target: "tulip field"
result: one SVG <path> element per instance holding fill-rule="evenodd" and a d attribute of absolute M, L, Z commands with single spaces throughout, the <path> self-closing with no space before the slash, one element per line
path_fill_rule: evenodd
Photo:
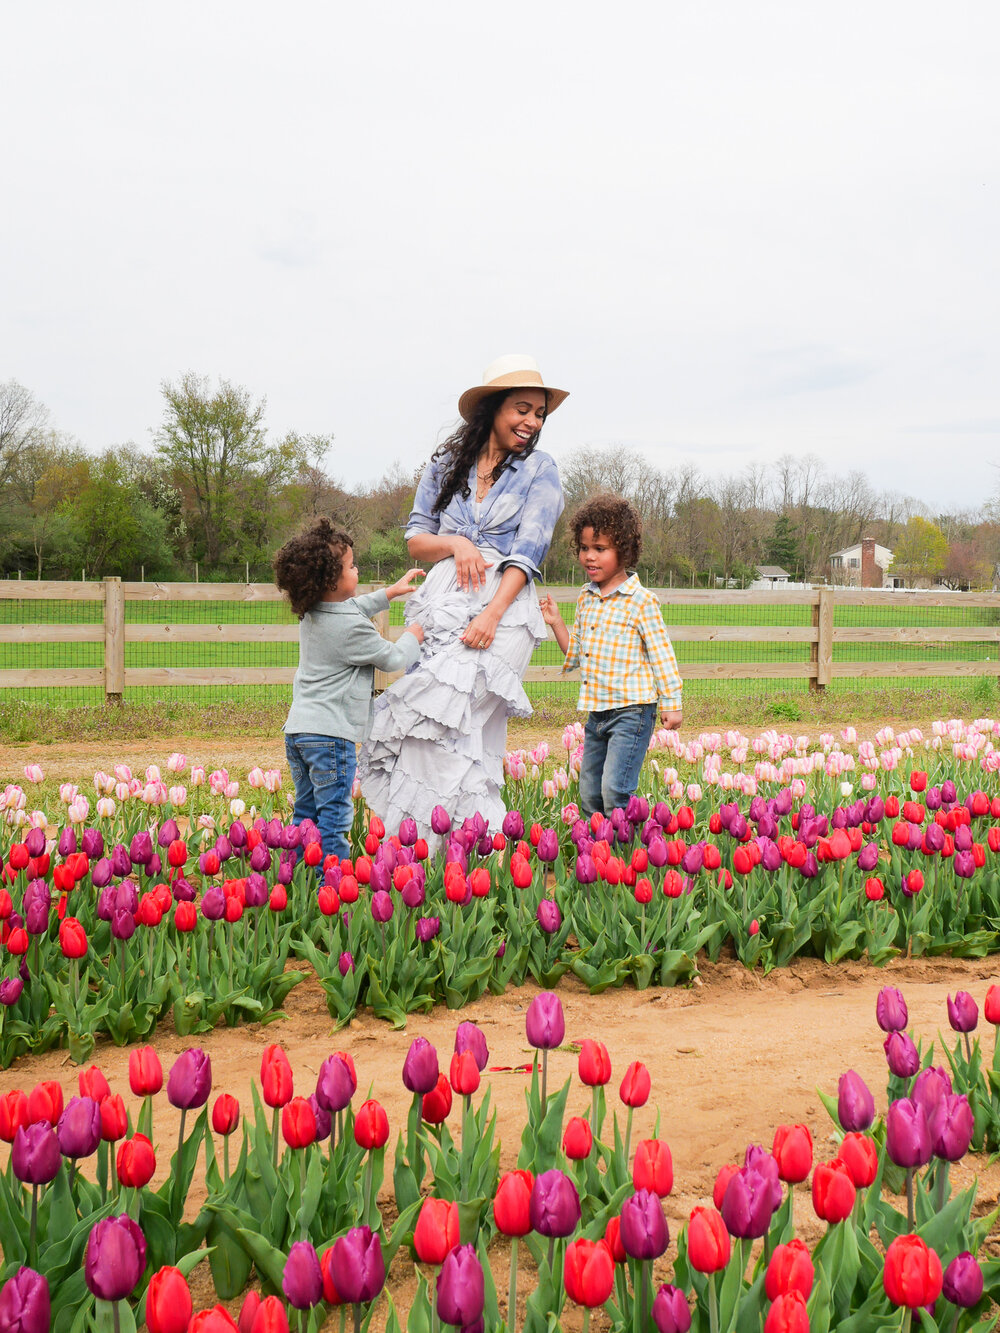
<path fill-rule="evenodd" d="M 507 755 L 503 827 L 436 808 L 430 829 L 385 829 L 357 793 L 350 859 L 325 858 L 314 826 L 290 824 L 291 796 L 279 770 L 206 771 L 179 753 L 141 773 L 113 764 L 85 784 L 52 784 L 36 762 L 0 794 L 0 1134 L 0 1330 L 240 1329 L 246 1333 L 292 1328 L 830 1330 L 991 1328 L 1000 1290 L 996 1214 L 977 1193 L 976 1173 L 1000 1147 L 1000 994 L 991 960 L 1000 950 L 1000 724 L 984 718 L 859 738 L 852 728 L 813 740 L 779 733 L 654 734 L 640 794 L 610 817 L 581 821 L 575 800 L 581 735 Z M 743 968 L 756 986 L 801 968 L 890 970 L 861 1043 L 884 1045 L 884 1085 L 846 1065 L 815 1103 L 827 1122 L 786 1121 L 780 1098 L 736 1162 L 716 1162 L 708 1189 L 675 1189 L 672 1126 L 655 1112 L 664 1051 L 644 1048 L 644 1021 L 612 1059 L 600 1015 L 618 992 L 646 1004 Z M 905 977 L 939 959 L 967 960 L 969 983 L 940 993 L 936 1032 L 909 1023 Z M 284 1011 L 301 986 L 324 1012 L 308 1052 L 286 1053 Z M 392 1093 L 377 1084 L 357 1036 L 380 1027 L 403 1052 Z M 517 1049 L 497 1065 L 489 1023 L 470 1021 L 506 997 L 519 1006 Z M 253 1043 L 253 1081 L 220 1087 L 211 1064 L 222 1043 Z M 58 1053 L 80 1066 L 76 1089 L 50 1074 Z"/>

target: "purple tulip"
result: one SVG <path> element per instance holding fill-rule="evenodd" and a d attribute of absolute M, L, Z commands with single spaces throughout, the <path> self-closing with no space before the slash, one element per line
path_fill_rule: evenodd
<path fill-rule="evenodd" d="M 173 880 L 172 889 L 172 896 L 176 902 L 186 901 L 187 902 L 193 902 L 197 896 L 194 886 L 182 875 Z"/>
<path fill-rule="evenodd" d="M 978 1022 L 978 1007 L 973 997 L 967 991 L 957 991 L 953 1001 L 950 993 L 947 998 L 947 1007 L 949 1022 L 952 1028 L 959 1033 L 966 1033 L 974 1030 Z"/>
<path fill-rule="evenodd" d="M 972 879 L 975 873 L 975 863 L 972 852 L 968 850 L 955 851 L 953 859 L 953 871 L 957 878 Z"/>
<path fill-rule="evenodd" d="M 154 851 L 151 834 L 145 830 L 141 830 L 134 835 L 131 841 L 128 854 L 131 865 L 146 865 L 153 855 Z"/>
<path fill-rule="evenodd" d="M 422 917 L 417 920 L 416 927 L 416 936 L 421 942 L 426 943 L 437 935 L 440 930 L 440 917 Z"/>
<path fill-rule="evenodd" d="M 596 864 L 591 856 L 587 854 L 579 854 L 575 864 L 575 878 L 579 884 L 590 884 L 596 882 L 598 875 Z"/>
<path fill-rule="evenodd" d="M 935 854 L 941 852 L 944 846 L 945 838 L 945 830 L 935 822 L 929 825 L 924 834 L 924 841 L 929 851 Z"/>
<path fill-rule="evenodd" d="M 872 841 L 861 848 L 857 855 L 857 866 L 863 872 L 868 873 L 875 869 L 879 860 L 879 849 L 878 844 Z"/>
<path fill-rule="evenodd" d="M 630 1257 L 640 1260 L 655 1259 L 665 1252 L 669 1243 L 669 1231 L 659 1196 L 654 1191 L 642 1189 L 625 1199 L 621 1208 L 620 1238 L 625 1251 Z"/>
<path fill-rule="evenodd" d="M 62 1155 L 74 1159 L 91 1156 L 96 1151 L 101 1141 L 101 1117 L 99 1103 L 91 1097 L 74 1096 L 68 1101 L 59 1119 L 57 1127 L 57 1138 Z"/>
<path fill-rule="evenodd" d="M 111 933 L 115 939 L 125 941 L 131 938 L 135 931 L 137 925 L 133 913 L 123 908 L 116 908 L 113 914 L 111 922 Z"/>
<path fill-rule="evenodd" d="M 423 1095 L 431 1091 L 437 1084 L 439 1072 L 438 1056 L 435 1047 L 424 1037 L 418 1036 L 411 1044 L 404 1060 L 402 1078 L 404 1085 L 411 1093 Z"/>
<path fill-rule="evenodd" d="M 974 1117 L 967 1095 L 945 1093 L 928 1118 L 928 1126 L 933 1154 L 941 1159 L 952 1162 L 960 1160 L 968 1150 L 971 1143 L 974 1126 Z"/>
<path fill-rule="evenodd" d="M 385 1265 L 379 1238 L 366 1226 L 353 1228 L 334 1242 L 330 1265 L 335 1288 L 345 1303 L 360 1304 L 373 1300 L 383 1288 L 385 1281 Z"/>
<path fill-rule="evenodd" d="M 260 842 L 251 850 L 250 861 L 250 870 L 260 873 L 270 870 L 272 862 L 271 851 L 264 842 Z"/>
<path fill-rule="evenodd" d="M 406 907 L 413 910 L 422 906 L 426 898 L 426 887 L 423 875 L 415 873 L 404 886 L 400 895 L 403 902 Z"/>
<path fill-rule="evenodd" d="M 889 1104 L 886 1120 L 886 1145 L 889 1157 L 899 1166 L 906 1168 L 922 1167 L 930 1161 L 932 1150 L 928 1121 L 923 1107 L 910 1098 L 900 1098 Z"/>
<path fill-rule="evenodd" d="M 447 1254 L 436 1280 L 438 1314 L 445 1323 L 465 1329 L 482 1322 L 485 1299 L 483 1269 L 472 1244 L 458 1246 Z"/>
<path fill-rule="evenodd" d="M 114 910 L 128 912 L 134 915 L 138 909 L 139 897 L 135 882 L 130 878 L 122 881 L 114 890 Z"/>
<path fill-rule="evenodd" d="M 666 842 L 661 836 L 655 836 L 650 839 L 648 846 L 648 855 L 649 863 L 655 867 L 659 868 L 666 864 L 668 857 L 668 852 Z"/>
<path fill-rule="evenodd" d="M 731 1177 L 724 1194 L 721 1212 L 725 1224 L 731 1235 L 741 1238 L 759 1238 L 767 1232 L 777 1203 L 775 1197 L 775 1175 L 769 1170 L 760 1169 L 756 1164 L 746 1164 Z M 780 1183 L 778 1189 L 778 1201 L 780 1201 Z"/>
<path fill-rule="evenodd" d="M 703 844 L 699 843 L 690 847 L 685 851 L 681 860 L 681 867 L 685 874 L 694 876 L 699 873 L 703 866 Z"/>
<path fill-rule="evenodd" d="M 316 1123 L 316 1138 L 320 1140 L 328 1138 L 331 1132 L 333 1120 L 331 1112 L 321 1106 L 315 1094 L 311 1094 L 307 1100 L 313 1112 Z"/>
<path fill-rule="evenodd" d="M 745 838 L 748 830 L 748 821 L 738 810 L 731 820 L 728 831 L 734 839 L 741 841 Z"/>
<path fill-rule="evenodd" d="M 120 1300 L 130 1296 L 145 1269 L 146 1245 L 144 1236 L 137 1223 L 124 1214 L 118 1217 L 106 1218 L 98 1222 L 91 1231 L 87 1243 L 84 1269 L 87 1286 L 94 1295 L 108 1301 Z"/>
<path fill-rule="evenodd" d="M 507 811 L 501 826 L 504 836 L 510 840 L 517 841 L 523 838 L 525 827 L 523 818 L 518 810 Z"/>
<path fill-rule="evenodd" d="M 290 885 L 294 871 L 294 862 L 282 859 L 279 864 L 276 874 L 276 882 L 285 886 Z"/>
<path fill-rule="evenodd" d="M 885 986 L 879 992 L 876 1002 L 876 1020 L 880 1028 L 887 1033 L 896 1032 L 905 1030 L 908 1024 L 908 1010 L 904 997 L 899 989 L 891 986 Z"/>
<path fill-rule="evenodd" d="M 216 839 L 214 849 L 219 858 L 220 863 L 223 864 L 231 858 L 233 854 L 232 845 L 229 838 L 224 834 L 219 834 Z"/>
<path fill-rule="evenodd" d="M 183 1110 L 195 1109 L 204 1105 L 210 1095 L 212 1080 L 210 1057 L 200 1048 L 193 1047 L 185 1050 L 178 1056 L 169 1073 L 167 1085 L 167 1098 L 171 1105 Z"/>
<path fill-rule="evenodd" d="M 48 928 L 50 909 L 50 904 L 42 895 L 36 895 L 24 904 L 25 927 L 30 935 L 37 936 L 45 934 Z"/>
<path fill-rule="evenodd" d="M 552 935 L 558 932 L 562 924 L 562 918 L 558 905 L 552 900 L 543 897 L 539 902 L 536 912 L 537 919 L 542 930 L 547 934 Z"/>
<path fill-rule="evenodd" d="M 247 831 L 245 825 L 239 820 L 234 820 L 229 829 L 229 838 L 233 848 L 241 852 L 247 843 Z"/>
<path fill-rule="evenodd" d="M 438 836 L 442 836 L 448 833 L 451 827 L 451 819 L 446 809 L 440 805 L 435 805 L 431 813 L 431 829 L 434 834 Z"/>
<path fill-rule="evenodd" d="M 263 838 L 268 847 L 273 850 L 278 849 L 282 846 L 282 841 L 283 827 L 280 820 L 275 817 L 266 823 L 263 832 Z"/>
<path fill-rule="evenodd" d="M 299 1310 L 310 1309 L 319 1303 L 323 1295 L 323 1278 L 317 1253 L 312 1244 L 306 1241 L 298 1241 L 291 1246 L 282 1276 L 282 1291 L 292 1307 Z"/>
<path fill-rule="evenodd" d="M 29 855 L 32 859 L 39 856 L 45 851 L 46 839 L 45 834 L 43 830 L 33 826 L 27 833 L 24 841 Z"/>
<path fill-rule="evenodd" d="M 673 1285 L 662 1284 L 653 1302 L 652 1311 L 653 1320 L 659 1333 L 687 1333 L 691 1325 L 691 1314 L 686 1295 L 682 1290 Z"/>
<path fill-rule="evenodd" d="M 24 988 L 24 981 L 19 977 L 7 977 L 0 981 L 0 1004 L 8 1008 L 13 1006 L 19 1000 Z"/>
<path fill-rule="evenodd" d="M 280 843 L 282 849 L 286 851 L 291 851 L 300 847 L 302 840 L 302 835 L 300 826 L 294 824 L 282 827 Z"/>
<path fill-rule="evenodd" d="M 954 843 L 956 851 L 966 852 L 971 850 L 974 840 L 969 826 L 962 824 L 957 827 L 954 834 Z"/>
<path fill-rule="evenodd" d="M 160 826 L 157 833 L 157 845 L 163 849 L 168 849 L 171 843 L 180 837 L 179 827 L 176 820 L 172 818 L 168 818 Z"/>
<path fill-rule="evenodd" d="M 246 877 L 245 886 L 245 899 L 247 907 L 258 908 L 266 905 L 269 898 L 267 883 L 263 875 L 258 872 L 252 872 Z"/>
<path fill-rule="evenodd" d="M 658 802 L 654 807 L 651 815 L 661 828 L 665 828 L 670 824 L 672 817 L 672 813 L 666 803 L 662 802 Z M 722 810 L 728 807 L 720 807 L 720 815 Z M 739 808 L 735 806 L 731 808 Z"/>
<path fill-rule="evenodd" d="M 898 1078 L 911 1078 L 920 1067 L 920 1058 L 917 1048 L 907 1033 L 893 1030 L 885 1039 L 884 1048 L 889 1069 Z"/>
<path fill-rule="evenodd" d="M 59 1144 L 55 1131 L 47 1121 L 41 1121 L 19 1127 L 14 1138 L 11 1151 L 11 1164 L 14 1175 L 24 1183 L 34 1185 L 48 1184 L 57 1175 L 61 1162 Z"/>
<path fill-rule="evenodd" d="M 885 807 L 883 798 L 877 795 L 870 798 L 865 805 L 864 819 L 871 824 L 878 824 L 885 816 Z"/>
<path fill-rule="evenodd" d="M 916 1078 L 911 1093 L 912 1099 L 922 1106 L 928 1119 L 944 1095 L 952 1093 L 952 1085 L 950 1077 L 944 1068 L 930 1066 L 920 1071 Z"/>
<path fill-rule="evenodd" d="M 112 875 L 117 878 L 123 878 L 131 872 L 132 864 L 128 850 L 121 844 L 116 844 L 111 854 Z"/>
<path fill-rule="evenodd" d="M 378 890 L 371 895 L 370 908 L 373 919 L 378 922 L 384 923 L 390 920 L 394 910 L 392 900 L 388 892 L 383 890 Z"/>
<path fill-rule="evenodd" d="M 558 837 L 553 829 L 545 829 L 540 833 L 537 849 L 537 854 L 540 861 L 550 863 L 555 861 L 559 853 Z"/>
<path fill-rule="evenodd" d="M 784 862 L 777 844 L 769 838 L 758 838 L 758 842 L 761 847 L 761 863 L 764 869 L 770 873 L 774 873 L 780 869 Z"/>
<path fill-rule="evenodd" d="M 106 857 L 101 857 L 92 864 L 91 871 L 91 881 L 94 888 L 102 889 L 110 884 L 112 877 L 112 861 Z"/>
<path fill-rule="evenodd" d="M 57 850 L 60 857 L 65 858 L 77 851 L 77 839 L 75 830 L 70 824 L 61 830 L 57 845 Z"/>
<path fill-rule="evenodd" d="M 338 960 L 338 969 L 342 977 L 346 977 L 349 973 L 353 971 L 355 965 L 353 955 L 348 951 L 342 951 Z"/>
<path fill-rule="evenodd" d="M 925 804 L 928 811 L 936 811 L 942 807 L 942 798 L 941 789 L 935 785 L 927 789 L 924 798 Z"/>
<path fill-rule="evenodd" d="M 838 1091 L 838 1116 L 842 1129 L 846 1132 L 854 1132 L 866 1130 L 872 1123 L 875 1111 L 873 1095 L 859 1075 L 854 1070 L 849 1070 L 840 1076 Z"/>
<path fill-rule="evenodd" d="M 454 1047 L 456 1054 L 468 1050 L 473 1054 L 478 1068 L 481 1073 L 488 1063 L 489 1052 L 485 1036 L 480 1028 L 474 1022 L 464 1021 L 457 1027 Z"/>
<path fill-rule="evenodd" d="M 412 847 L 417 840 L 418 834 L 416 822 L 411 818 L 405 818 L 400 822 L 398 833 L 399 841 L 405 846 Z"/>
<path fill-rule="evenodd" d="M 977 1260 L 969 1251 L 963 1251 L 956 1256 L 947 1267 L 943 1275 L 942 1293 L 950 1303 L 963 1308 L 970 1308 L 976 1305 L 982 1297 L 984 1288 L 984 1279 L 982 1270 Z"/>
<path fill-rule="evenodd" d="M 205 919 L 211 921 L 219 921 L 225 916 L 226 904 L 225 896 L 221 888 L 213 885 L 203 893 L 201 904 L 201 912 Z"/>
<path fill-rule="evenodd" d="M 954 781 L 950 779 L 946 779 L 941 785 L 941 795 L 943 804 L 952 805 L 957 799 L 957 791 Z"/>
<path fill-rule="evenodd" d="M 21 1266 L 7 1281 L 0 1292 L 0 1328 L 7 1333 L 49 1333 L 51 1321 L 51 1302 L 47 1278 L 25 1266 Z"/>
<path fill-rule="evenodd" d="M 529 1043 L 537 1049 L 554 1049 L 562 1043 L 565 1033 L 565 1020 L 559 996 L 551 992 L 541 992 L 531 1001 L 526 1014 L 526 1033 Z"/>
<path fill-rule="evenodd" d="M 573 1233 L 581 1218 L 581 1209 L 578 1193 L 573 1183 L 567 1175 L 558 1169 L 552 1169 L 539 1175 L 534 1182 L 529 1201 L 529 1215 L 533 1230 L 547 1237 L 564 1237 Z"/>
<path fill-rule="evenodd" d="M 325 1059 L 321 1065 L 316 1086 L 316 1097 L 321 1107 L 330 1112 L 335 1113 L 345 1109 L 349 1104 L 356 1089 L 356 1079 L 347 1060 L 338 1052 Z"/>

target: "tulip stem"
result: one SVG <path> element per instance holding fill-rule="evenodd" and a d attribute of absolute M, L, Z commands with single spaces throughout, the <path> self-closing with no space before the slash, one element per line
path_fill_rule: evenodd
<path fill-rule="evenodd" d="M 365 1225 L 370 1225 L 369 1217 L 371 1208 L 373 1179 L 373 1171 L 372 1154 L 370 1150 L 368 1151 L 365 1173 L 364 1196 L 365 1201 L 364 1220 Z"/>
<path fill-rule="evenodd" d="M 542 1052 L 542 1073 L 541 1096 L 541 1113 L 543 1121 L 546 1113 L 547 1091 L 547 1071 L 548 1049 L 544 1048 Z"/>
<path fill-rule="evenodd" d="M 949 1162 L 941 1159 L 938 1164 L 936 1184 L 937 1188 L 937 1211 L 941 1211 L 947 1199 L 949 1192 Z"/>
<path fill-rule="evenodd" d="M 511 1239 L 511 1250 L 508 1301 L 508 1333 L 515 1333 L 516 1321 L 518 1237 L 514 1235 Z"/>
<path fill-rule="evenodd" d="M 641 1315 L 641 1328 L 645 1330 L 648 1326 L 649 1293 L 651 1262 L 645 1260 L 640 1262 L 639 1269 L 639 1275 L 641 1287 L 640 1301 Z"/>
<path fill-rule="evenodd" d="M 354 1321 L 355 1333 L 361 1333 L 362 1328 L 361 1303 L 354 1303 L 353 1307 L 354 1315 Z"/>
<path fill-rule="evenodd" d="M 276 1105 L 273 1110 L 272 1125 L 272 1165 L 275 1170 L 277 1169 L 278 1155 L 279 1120 L 279 1109 Z"/>
<path fill-rule="evenodd" d="M 223 1135 L 223 1148 L 224 1166 L 225 1180 L 228 1186 L 230 1175 L 229 1142 L 229 1134 Z"/>
<path fill-rule="evenodd" d="M 30 1256 L 30 1264 L 33 1268 L 37 1264 L 36 1245 L 37 1217 L 38 1205 L 38 1183 L 32 1183 L 32 1197 L 28 1251 Z"/>
<path fill-rule="evenodd" d="M 114 1333 L 121 1333 L 120 1314 L 120 1302 L 116 1300 L 112 1302 L 113 1320 Z"/>
<path fill-rule="evenodd" d="M 906 1187 L 908 1227 L 912 1231 L 914 1224 L 914 1200 L 913 1181 L 914 1171 L 912 1167 L 906 1168 Z"/>
<path fill-rule="evenodd" d="M 633 1112 L 634 1108 L 630 1105 L 628 1109 L 624 1149 L 626 1176 L 628 1173 L 628 1167 L 630 1148 L 630 1142 L 632 1130 Z"/>
<path fill-rule="evenodd" d="M 964 1040 L 967 1061 L 971 1063 L 972 1057 L 968 1031 L 962 1033 Z"/>
<path fill-rule="evenodd" d="M 78 1014 L 79 1010 L 79 960 L 75 957 L 71 962 L 71 983 L 74 1012 Z"/>
<path fill-rule="evenodd" d="M 903 1307 L 903 1311 L 901 1321 L 901 1333 L 909 1333 L 912 1321 L 912 1310 L 908 1307 Z"/>
<path fill-rule="evenodd" d="M 582 1333 L 589 1333 L 590 1315 L 590 1308 L 585 1308 L 584 1310 L 582 1328 Z"/>
<path fill-rule="evenodd" d="M 719 1333 L 719 1314 L 715 1275 L 713 1272 L 708 1279 L 709 1309 L 709 1321 L 710 1333 Z"/>

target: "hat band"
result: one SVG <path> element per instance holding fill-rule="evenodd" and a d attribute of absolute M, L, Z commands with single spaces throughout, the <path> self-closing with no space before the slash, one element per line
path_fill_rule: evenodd
<path fill-rule="evenodd" d="M 488 389 L 495 389 L 507 387 L 534 387 L 545 388 L 543 380 L 539 372 L 531 370 L 521 370 L 512 372 L 496 377 L 483 386 Z"/>

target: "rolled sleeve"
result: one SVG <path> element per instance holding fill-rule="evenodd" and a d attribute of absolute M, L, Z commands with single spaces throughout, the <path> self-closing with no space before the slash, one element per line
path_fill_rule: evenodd
<path fill-rule="evenodd" d="M 565 503 L 556 463 L 546 455 L 527 491 L 515 538 L 510 551 L 500 562 L 501 571 L 511 565 L 521 569 L 531 581 L 541 578 L 541 565 L 550 547 L 555 524 L 563 509 Z"/>
<path fill-rule="evenodd" d="M 424 533 L 437 534 L 440 529 L 440 514 L 434 513 L 433 508 L 440 490 L 440 471 L 437 463 L 432 460 L 423 471 L 417 487 L 413 507 L 408 518 L 404 535 L 406 541 L 418 534 Z"/>
<path fill-rule="evenodd" d="M 654 598 L 643 601 L 638 623 L 656 685 L 658 698 L 661 706 L 674 710 L 681 708 L 682 682 L 671 641 L 664 625 L 659 604 Z"/>

